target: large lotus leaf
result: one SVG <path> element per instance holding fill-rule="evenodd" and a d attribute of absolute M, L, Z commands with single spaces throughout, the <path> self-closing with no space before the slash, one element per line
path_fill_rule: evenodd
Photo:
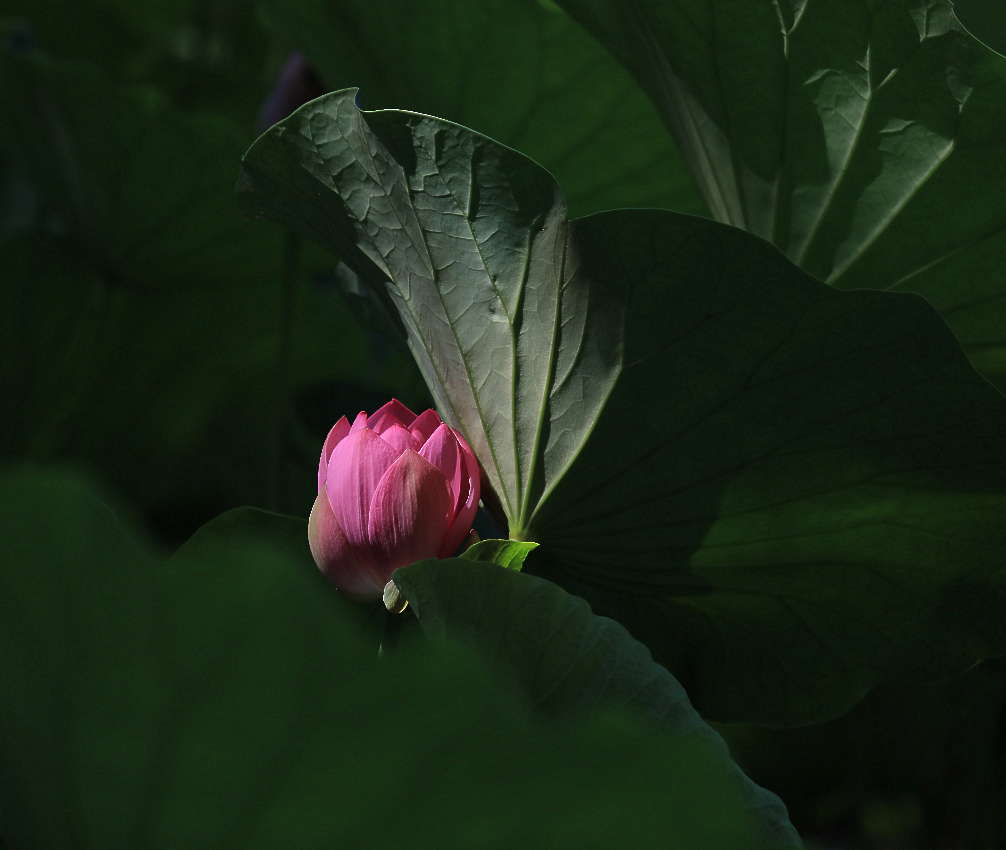
<path fill-rule="evenodd" d="M 702 214 L 706 208 L 673 140 L 662 130 L 659 115 L 629 75 L 606 51 L 548 0 L 429 0 L 421 4 L 406 0 L 387 0 L 378 4 L 364 0 L 266 0 L 264 5 L 274 28 L 312 60 L 328 90 L 359 86 L 365 105 L 401 107 L 445 117 L 480 130 L 524 152 L 557 175 L 575 215 L 622 206 L 657 206 Z"/>
<path fill-rule="evenodd" d="M 1001 201 L 1006 185 L 1006 60 L 971 37 L 958 23 L 949 0 L 629 0 L 560 0 L 560 4 L 600 39 L 634 73 L 662 113 L 689 162 L 716 217 L 769 239 L 809 273 L 838 287 L 901 290 L 921 293 L 946 317 L 978 367 L 1004 388 L 1006 377 L 1006 208 Z"/>
<path fill-rule="evenodd" d="M 808 278 L 768 245 L 731 228 L 662 213 L 623 211 L 576 222 L 584 264 L 594 275 L 627 283 L 624 369 L 584 451 L 539 513 L 542 571 L 624 623 L 680 676 L 697 706 L 718 717 L 776 723 L 831 717 L 886 675 L 939 676 L 1006 648 L 1002 611 L 1006 535 L 1001 519 L 1006 506 L 1006 402 L 971 367 L 942 320 L 917 296 L 831 289 Z"/>
<path fill-rule="evenodd" d="M 782 847 L 799 846 L 799 839 L 788 823 L 785 808 L 776 797 L 755 785 L 730 761 L 724 741 L 696 713 L 679 683 L 616 621 L 594 615 L 586 603 L 545 579 L 519 574 L 498 565 L 455 559 L 425 561 L 398 571 L 393 575 L 425 632 L 434 638 L 459 640 L 477 647 L 493 668 L 511 670 L 522 694 L 538 711 L 561 714 L 613 705 L 632 706 L 663 732 L 695 736 L 708 748 L 709 758 L 727 770 L 753 816 L 756 829 L 750 836 L 750 846 Z"/>
<path fill-rule="evenodd" d="M 311 102 L 256 142 L 244 159 L 244 190 L 259 209 L 312 233 L 361 266 L 376 268 L 408 329 L 412 349 L 445 416 L 468 436 L 504 506 L 512 537 L 537 540 L 534 567 L 586 597 L 598 613 L 613 614 L 682 679 L 698 708 L 719 718 L 801 723 L 842 710 L 882 676 L 909 668 L 938 674 L 1005 647 L 1002 619 L 981 599 L 992 591 L 1006 545 L 1003 529 L 1006 401 L 974 372 L 938 315 L 915 295 L 838 291 L 812 280 L 760 239 L 720 224 L 660 211 L 619 211 L 569 222 L 552 179 L 532 162 L 476 133 L 432 117 L 395 111 L 361 112 L 347 91 Z"/>
<path fill-rule="evenodd" d="M 468 655 L 427 643 L 380 657 L 350 624 L 355 616 L 309 562 L 290 550 L 289 520 L 244 512 L 227 517 L 200 532 L 201 540 L 166 561 L 157 557 L 75 478 L 21 473 L 0 484 L 0 667 L 6 691 L 0 706 L 0 802 L 3 840 L 12 847 L 147 848 L 201 847 L 246 848 L 400 847 L 405 834 L 415 846 L 453 848 L 668 846 L 741 850 L 798 846 L 787 821 L 779 821 L 779 840 L 751 841 L 762 826 L 762 812 L 746 811 L 736 769 L 700 735 L 659 731 L 623 713 L 542 724 Z"/>
<path fill-rule="evenodd" d="M 621 306 L 612 287 L 602 280 L 592 287 L 579 279 L 578 259 L 569 249 L 565 206 L 550 175 L 517 153 L 459 126 L 420 115 L 388 111 L 362 113 L 354 103 L 354 89 L 313 101 L 260 138 L 244 159 L 245 194 L 250 202 L 321 239 L 373 281 L 388 280 L 387 291 L 407 330 L 409 346 L 443 415 L 466 433 L 502 503 L 514 538 L 523 538 L 545 490 L 556 482 L 577 454 L 612 387 L 620 362 Z"/>

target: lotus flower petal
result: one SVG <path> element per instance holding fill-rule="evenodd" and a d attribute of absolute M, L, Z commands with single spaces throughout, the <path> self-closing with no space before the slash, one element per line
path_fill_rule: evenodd
<path fill-rule="evenodd" d="M 441 423 L 441 418 L 433 409 L 428 409 L 419 415 L 410 426 L 412 433 L 417 436 L 421 445 L 425 443 Z"/>
<path fill-rule="evenodd" d="M 355 546 L 365 546 L 367 542 L 367 527 L 372 497 L 383 474 L 400 454 L 373 431 L 365 428 L 347 436 L 335 447 L 329 462 L 325 488 L 335 517 L 350 543 Z"/>
<path fill-rule="evenodd" d="M 470 531 L 478 506 L 481 488 L 481 471 L 476 457 L 465 441 L 459 439 L 458 444 L 464 467 L 462 478 L 463 501 L 456 508 L 454 517 L 445 537 L 444 542 L 439 554 L 440 557 L 451 557 L 456 551 Z"/>
<path fill-rule="evenodd" d="M 470 530 L 479 499 L 481 482 L 479 464 L 463 437 L 444 423 L 436 412 L 429 409 L 418 416 L 394 398 L 369 416 L 362 410 L 351 423 L 344 416 L 336 422 L 323 443 L 318 474 L 319 493 L 309 520 L 309 541 L 312 554 L 321 571 L 346 594 L 364 600 L 378 599 L 393 570 L 421 559 L 453 555 Z"/>
<path fill-rule="evenodd" d="M 428 460 L 440 470 L 449 484 L 452 500 L 451 520 L 454 516 L 461 501 L 466 494 L 461 492 L 463 462 L 458 442 L 451 428 L 445 424 L 441 424 L 423 445 L 418 454 Z"/>
<path fill-rule="evenodd" d="M 319 462 L 318 477 L 319 493 L 323 488 L 327 473 L 328 462 L 335 447 L 350 431 L 350 424 L 344 415 L 331 428 L 324 442 Z"/>
<path fill-rule="evenodd" d="M 418 449 L 418 442 L 408 429 L 396 423 L 380 433 L 380 437 L 399 454 L 407 449 Z"/>
<path fill-rule="evenodd" d="M 359 598 L 371 598 L 380 593 L 384 585 L 373 567 L 361 569 L 362 561 L 353 551 L 335 517 L 324 493 L 319 493 L 312 508 L 308 524 L 308 539 L 311 553 L 321 572 L 338 587 L 349 595 Z"/>
<path fill-rule="evenodd" d="M 412 425 L 417 415 L 401 402 L 396 399 L 392 399 L 368 417 L 367 422 L 368 427 L 380 434 L 396 423 L 406 428 Z"/>
<path fill-rule="evenodd" d="M 388 577 L 396 568 L 437 554 L 447 528 L 452 499 L 445 478 L 436 467 L 413 450 L 407 449 L 388 468 L 376 489 L 370 511 L 368 534 L 371 545 L 385 557 Z"/>

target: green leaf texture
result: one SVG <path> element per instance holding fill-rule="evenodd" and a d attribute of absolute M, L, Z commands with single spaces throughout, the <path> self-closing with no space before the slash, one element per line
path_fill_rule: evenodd
<path fill-rule="evenodd" d="M 552 3 L 535 0 L 429 0 L 420 5 L 408 0 L 384 0 L 380 5 L 360 0 L 265 0 L 266 16 L 276 31 L 311 59 L 328 90 L 359 87 L 362 102 L 371 106 L 395 106 L 444 117 L 482 131 L 524 152 L 557 175 L 574 215 L 623 206 L 659 206 L 701 215 L 706 208 L 674 142 L 662 130 L 659 115 L 626 70 Z"/>
<path fill-rule="evenodd" d="M 510 520 L 510 537 L 538 540 L 534 566 L 620 621 L 682 680 L 699 709 L 717 718 L 799 724 L 839 713 L 883 677 L 910 671 L 939 676 L 1006 647 L 1001 619 L 979 600 L 996 591 L 1006 543 L 1000 516 L 1004 508 L 1006 401 L 975 373 L 939 316 L 918 297 L 882 292 L 843 292 L 816 282 L 761 240 L 734 228 L 661 211 L 618 211 L 566 223 L 555 183 L 536 165 L 484 137 L 432 117 L 394 111 L 360 112 L 347 91 L 312 102 L 261 138 L 245 157 L 243 187 L 254 207 L 315 235 L 365 268 L 376 268 L 410 331 L 410 345 L 445 416 L 474 446 Z"/>

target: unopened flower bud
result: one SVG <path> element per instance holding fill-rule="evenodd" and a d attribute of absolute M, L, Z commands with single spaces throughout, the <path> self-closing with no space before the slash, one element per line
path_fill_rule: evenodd
<path fill-rule="evenodd" d="M 395 569 L 427 558 L 452 556 L 469 534 L 480 496 L 480 470 L 476 457 L 462 436 L 444 423 L 433 409 L 417 415 L 394 399 L 369 416 L 361 411 L 351 425 L 344 416 L 334 425 L 324 443 L 318 469 L 318 495 L 312 509 L 308 527 L 309 547 L 320 570 L 344 592 L 359 599 L 380 599 Z"/>

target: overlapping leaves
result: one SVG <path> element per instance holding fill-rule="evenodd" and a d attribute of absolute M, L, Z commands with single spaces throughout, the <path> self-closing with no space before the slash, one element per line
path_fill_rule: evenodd
<path fill-rule="evenodd" d="M 1001 200 L 1005 187 L 1006 61 L 970 36 L 958 23 L 950 0 L 683 0 L 560 0 L 560 5 L 582 23 L 630 69 L 656 105 L 683 151 L 715 217 L 770 239 L 807 272 L 838 287 L 920 292 L 947 318 L 976 365 L 1002 388 L 1006 385 L 1006 212 Z"/>
<path fill-rule="evenodd" d="M 4 799 L 4 840 L 13 846 L 102 848 L 402 846 L 403 833 L 418 846 L 487 847 L 682 846 L 772 850 L 800 846 L 777 799 L 745 780 L 678 692 L 686 723 L 639 726 L 625 711 L 542 726 L 469 655 L 444 646 L 403 647 L 400 656 L 379 656 L 352 623 L 358 616 L 323 580 L 307 556 L 304 523 L 255 511 L 236 511 L 218 519 L 169 560 L 153 556 L 78 479 L 21 472 L 0 481 L 0 663 L 7 689 L 0 708 L 0 760 Z"/>
<path fill-rule="evenodd" d="M 275 30 L 310 58 L 329 90 L 358 86 L 365 105 L 401 107 L 440 116 L 477 128 L 532 157 L 558 176 L 571 209 L 576 215 L 622 206 L 661 206 L 698 214 L 706 209 L 673 141 L 664 134 L 656 111 L 623 68 L 549 0 L 433 0 L 420 5 L 408 0 L 387 0 L 377 5 L 366 0 L 265 0 L 266 15 Z"/>
<path fill-rule="evenodd" d="M 699 707 L 720 717 L 799 723 L 839 711 L 890 670 L 947 671 L 1005 646 L 1003 625 L 978 600 L 995 591 L 1006 538 L 994 518 L 1003 507 L 1005 402 L 973 371 L 938 316 L 919 299 L 893 294 L 837 291 L 813 281 L 758 239 L 710 222 L 654 211 L 621 211 L 566 223 L 564 206 L 548 174 L 513 152 L 458 125 L 411 113 L 358 111 L 350 91 L 310 103 L 259 140 L 245 157 L 243 184 L 254 206 L 321 239 L 388 293 L 408 329 L 411 348 L 446 418 L 465 431 L 499 494 L 515 537 L 529 536 L 542 543 L 538 569 L 589 599 L 597 611 L 613 614 L 681 676 Z"/>

